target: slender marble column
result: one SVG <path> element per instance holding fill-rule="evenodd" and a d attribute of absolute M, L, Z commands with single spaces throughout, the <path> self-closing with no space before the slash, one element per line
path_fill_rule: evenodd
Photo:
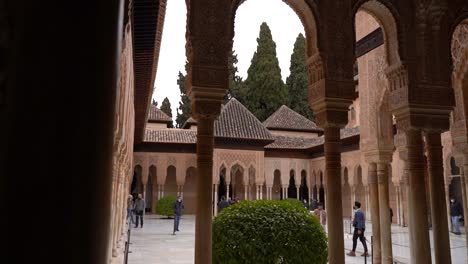
<path fill-rule="evenodd" d="M 424 175 L 425 170 L 424 166 L 423 147 L 421 131 L 419 130 L 409 130 L 405 131 L 408 155 L 407 165 L 409 177 L 409 189 L 408 193 L 409 209 L 409 227 L 410 243 L 411 263 L 416 264 L 424 264 L 431 263 L 431 255 L 429 235 L 426 189 Z"/>
<path fill-rule="evenodd" d="M 381 253 L 382 263 L 387 264 L 392 264 L 393 262 L 392 248 L 391 227 L 390 217 L 389 194 L 389 188 L 388 171 L 389 163 L 385 162 L 378 162 L 377 165 L 378 190 L 379 206 L 379 217 L 380 229 L 381 249 Z"/>
<path fill-rule="evenodd" d="M 212 263 L 212 212 L 211 208 L 212 200 L 212 195 L 213 177 L 212 177 L 214 137 L 214 118 L 206 118 L 198 117 L 197 136 L 197 186 L 196 211 L 197 213 L 195 227 L 195 264 L 207 264 Z"/>
<path fill-rule="evenodd" d="M 372 264 L 382 264 L 381 247 L 380 217 L 379 200 L 379 193 L 377 175 L 377 165 L 374 163 L 370 163 L 368 168 L 369 197 L 371 214 L 372 226 L 373 241 Z"/>
<path fill-rule="evenodd" d="M 326 203 L 328 231 L 328 258 L 330 264 L 344 264 L 344 245 L 343 222 L 342 203 L 341 180 L 341 152 L 340 127 L 325 127 L 324 132 L 324 141 L 325 163 L 326 171 L 325 175 L 326 179 Z"/>
<path fill-rule="evenodd" d="M 444 214 L 446 211 L 446 200 L 444 184 L 443 163 L 441 137 L 440 132 L 425 132 L 425 138 L 428 164 L 429 184 L 431 199 L 430 199 L 432 211 L 431 212 L 433 231 L 433 236 L 435 256 L 435 264 L 450 264 L 451 262 L 450 242 L 447 218 Z"/>

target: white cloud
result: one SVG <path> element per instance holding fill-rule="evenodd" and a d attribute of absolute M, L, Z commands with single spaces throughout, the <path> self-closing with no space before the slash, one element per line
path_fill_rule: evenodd
<path fill-rule="evenodd" d="M 238 56 L 238 65 L 239 75 L 245 79 L 247 78 L 247 71 L 257 46 L 256 40 L 258 36 L 261 23 L 266 22 L 269 26 L 272 32 L 273 39 L 276 43 L 277 53 L 283 81 L 289 74 L 290 58 L 296 37 L 300 33 L 304 33 L 304 29 L 298 17 L 292 9 L 281 0 L 248 0 L 238 8 L 235 21 L 235 32 L 233 48 Z M 166 14 L 157 73 L 155 84 L 156 88 L 153 97 L 161 105 L 162 100 L 167 96 L 171 103 L 174 120 L 176 115 L 176 108 L 178 107 L 180 99 L 180 92 L 177 83 L 178 71 L 185 73 L 185 46 L 186 12 L 185 0 L 169 0 L 167 4 Z"/>

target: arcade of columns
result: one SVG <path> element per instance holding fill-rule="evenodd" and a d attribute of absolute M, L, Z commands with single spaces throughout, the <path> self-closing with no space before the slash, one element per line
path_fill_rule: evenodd
<path fill-rule="evenodd" d="M 355 40 L 354 15 L 360 8 L 372 14 L 380 22 L 385 35 L 386 63 L 385 76 L 388 81 L 388 110 L 395 120 L 397 129 L 396 145 L 400 156 L 404 162 L 405 182 L 402 187 L 408 198 L 408 221 L 410 240 L 411 262 L 417 264 L 431 263 L 424 173 L 428 170 L 432 212 L 445 212 L 445 190 L 443 182 L 441 133 L 449 129 L 450 114 L 455 104 L 452 82 L 452 68 L 450 44 L 453 32 L 462 19 L 467 16 L 467 3 L 463 1 L 416 1 L 306 1 L 286 1 L 297 13 L 304 25 L 307 39 L 307 62 L 310 75 L 309 100 L 316 117 L 317 124 L 324 128 L 325 167 L 324 171 L 327 193 L 329 263 L 344 263 L 344 240 L 342 230 L 343 216 L 342 211 L 340 129 L 347 124 L 348 110 L 354 98 L 353 66 L 355 59 L 354 48 Z M 220 114 L 221 103 L 228 86 L 227 58 L 232 45 L 235 12 L 241 1 L 200 0 L 188 2 L 187 41 L 188 74 L 187 87 L 192 100 L 194 117 L 198 120 L 197 135 L 197 209 L 195 251 L 195 264 L 211 263 L 211 210 L 213 178 L 213 121 Z M 388 167 L 391 155 L 382 142 L 370 147 L 365 152 L 368 165 L 371 215 L 380 219 L 380 225 L 374 224 L 374 234 L 380 234 L 381 256 L 374 254 L 375 263 L 391 263 L 392 259 L 388 196 Z M 432 213 L 432 225 L 434 232 L 435 248 L 435 263 L 450 263 L 447 217 Z M 427 168 L 424 158 L 424 149 L 427 156 Z"/>

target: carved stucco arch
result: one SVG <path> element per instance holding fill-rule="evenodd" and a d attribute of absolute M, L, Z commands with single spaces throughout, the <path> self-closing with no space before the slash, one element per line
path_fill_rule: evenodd
<path fill-rule="evenodd" d="M 230 163 L 229 170 L 227 170 L 226 175 L 226 181 L 228 178 L 230 183 L 231 181 L 231 184 L 233 180 L 232 177 L 232 171 L 235 166 L 237 166 L 241 169 L 243 182 L 245 185 L 248 181 L 248 169 L 249 169 L 242 161 L 238 160 L 235 161 Z"/>
<path fill-rule="evenodd" d="M 317 25 L 319 20 L 317 20 L 318 15 L 317 8 L 314 1 L 295 0 L 283 0 L 283 2 L 289 6 L 298 16 L 304 28 L 306 41 L 306 51 L 307 57 L 311 57 L 315 54 L 317 54 L 319 49 L 318 46 L 318 29 Z M 241 4 L 249 0 L 232 0 L 231 9 L 230 25 L 229 26 L 230 39 L 233 40 L 234 35 L 235 19 L 237 10 Z"/>
<path fill-rule="evenodd" d="M 382 28 L 384 35 L 384 43 L 386 51 L 388 65 L 392 65 L 399 64 L 405 57 L 406 52 L 405 49 L 405 40 L 402 32 L 404 32 L 402 22 L 399 14 L 396 8 L 389 1 L 375 0 L 358 0 L 353 7 L 353 22 L 355 22 L 355 16 L 358 11 L 364 11 L 373 16 Z"/>
<path fill-rule="evenodd" d="M 451 53 L 453 64 L 453 76 L 459 79 L 463 79 L 468 71 L 468 18 L 459 23 L 454 30 L 452 35 L 451 44 Z"/>

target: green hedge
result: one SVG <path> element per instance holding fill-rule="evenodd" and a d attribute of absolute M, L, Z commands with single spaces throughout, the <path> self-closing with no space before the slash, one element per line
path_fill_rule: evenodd
<path fill-rule="evenodd" d="M 300 200 L 292 198 L 288 198 L 284 200 L 282 200 L 283 202 L 292 203 L 290 204 L 301 206 L 299 207 L 304 207 L 302 202 Z"/>
<path fill-rule="evenodd" d="M 213 224 L 213 264 L 242 264 L 246 263 L 265 264 L 323 264 L 327 263 L 327 242 L 326 235 L 318 220 L 299 204 L 291 202 L 261 200 L 257 201 L 244 201 L 225 209 L 215 217 Z"/>
<path fill-rule="evenodd" d="M 165 216 L 169 217 L 174 215 L 174 211 L 173 206 L 176 201 L 176 197 L 172 196 L 167 196 L 158 200 L 156 207 L 156 214 L 164 215 Z"/>

